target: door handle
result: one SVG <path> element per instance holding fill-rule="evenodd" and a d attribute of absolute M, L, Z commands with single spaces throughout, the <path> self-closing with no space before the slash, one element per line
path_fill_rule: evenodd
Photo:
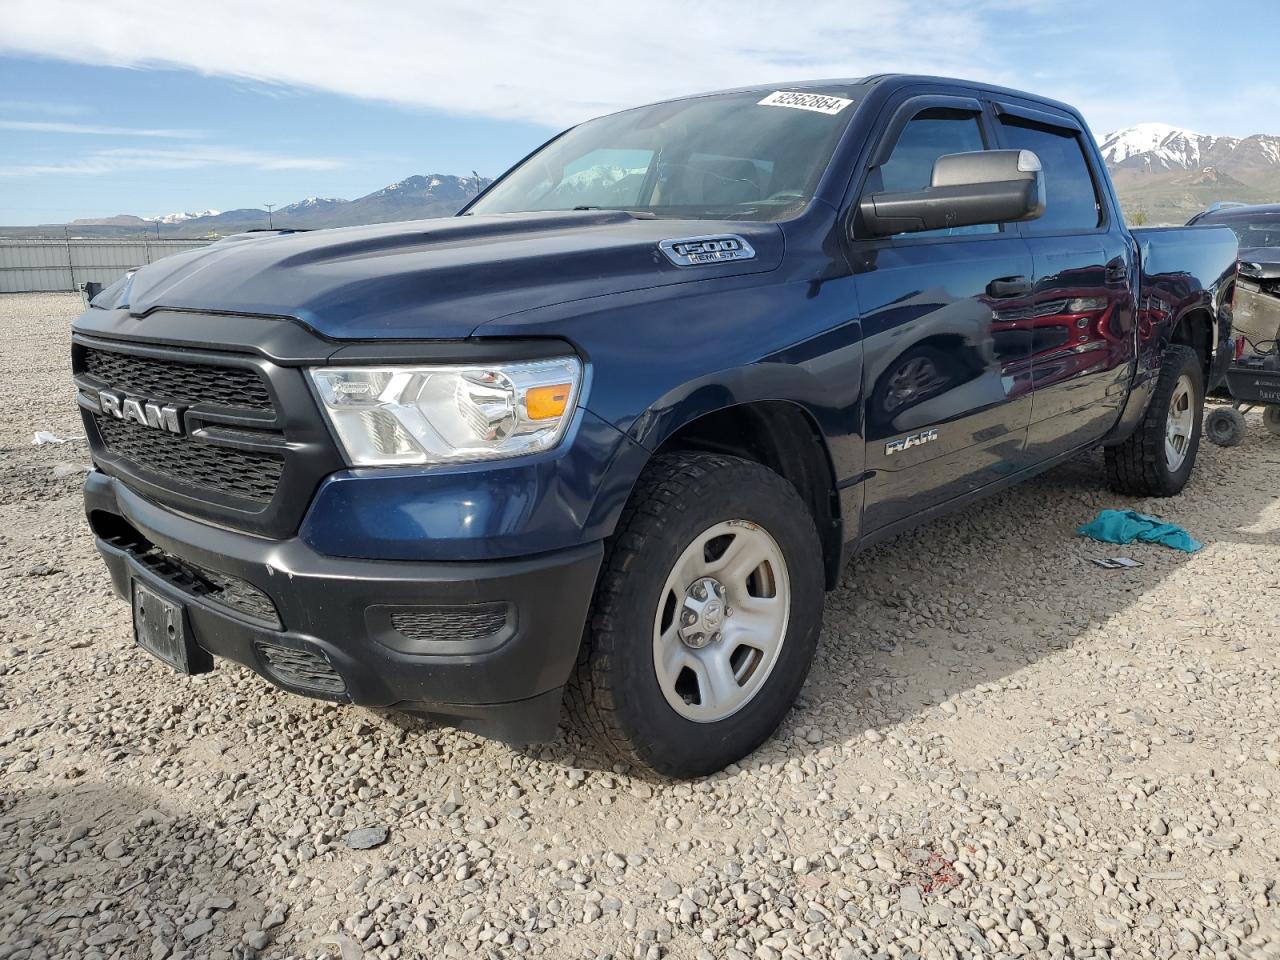
<path fill-rule="evenodd" d="M 1110 284 L 1125 283 L 1128 279 L 1128 266 L 1125 260 L 1119 256 L 1111 260 L 1106 264 L 1105 273 L 1105 281 Z"/>
<path fill-rule="evenodd" d="M 985 289 L 989 297 L 999 299 L 1026 295 L 1032 292 L 1032 284 L 1029 278 L 1022 276 L 1012 276 L 992 280 Z"/>

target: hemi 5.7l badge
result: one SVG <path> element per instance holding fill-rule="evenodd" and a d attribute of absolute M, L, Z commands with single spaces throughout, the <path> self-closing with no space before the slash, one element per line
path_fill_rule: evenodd
<path fill-rule="evenodd" d="M 737 235 L 712 235 L 662 240 L 658 246 L 667 258 L 676 266 L 696 266 L 728 261 L 751 259 L 755 257 L 755 251 L 745 239 Z"/>
<path fill-rule="evenodd" d="M 887 442 L 885 451 L 887 457 L 938 439 L 938 433 L 935 428 L 923 431 Z"/>

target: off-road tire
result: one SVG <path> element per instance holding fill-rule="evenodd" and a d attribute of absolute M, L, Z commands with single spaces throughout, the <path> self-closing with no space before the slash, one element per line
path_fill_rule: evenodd
<path fill-rule="evenodd" d="M 1170 344 L 1166 348 L 1154 392 L 1142 421 L 1128 438 L 1118 445 L 1106 447 L 1104 457 L 1108 485 L 1115 492 L 1135 496 L 1169 497 L 1178 494 L 1186 484 L 1194 468 L 1203 419 L 1204 381 L 1200 358 L 1193 348 L 1179 344 Z M 1174 389 L 1183 374 L 1190 376 L 1195 407 L 1189 443 L 1180 468 L 1175 471 L 1169 469 L 1164 452 L 1165 432 Z"/>
<path fill-rule="evenodd" d="M 1210 411 L 1204 418 L 1203 435 L 1216 445 L 1223 447 L 1235 447 L 1242 443 L 1248 429 L 1243 413 L 1233 407 L 1219 406 Z"/>
<path fill-rule="evenodd" d="M 613 535 L 609 538 L 577 666 L 565 698 L 570 721 L 620 758 L 673 778 L 691 778 L 713 773 L 749 754 L 771 735 L 795 701 L 811 664 L 820 629 L 824 597 L 824 575 L 820 542 L 809 509 L 790 482 L 760 464 L 732 456 L 698 453 L 677 453 L 655 457 L 642 473 Z M 774 538 L 784 557 L 790 582 L 791 609 L 780 654 L 758 692 L 736 713 L 716 722 L 696 722 L 680 716 L 665 699 L 653 663 L 653 633 L 657 607 L 674 562 L 699 533 L 725 520 L 744 520 L 759 525 Z"/>

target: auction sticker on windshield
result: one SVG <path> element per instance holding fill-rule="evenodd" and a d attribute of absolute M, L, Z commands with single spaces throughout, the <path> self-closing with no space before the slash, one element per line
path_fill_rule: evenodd
<path fill-rule="evenodd" d="M 776 106 L 807 110 L 832 115 L 837 114 L 853 102 L 849 99 L 826 95 L 800 92 L 777 91 L 758 101 L 758 105 Z"/>

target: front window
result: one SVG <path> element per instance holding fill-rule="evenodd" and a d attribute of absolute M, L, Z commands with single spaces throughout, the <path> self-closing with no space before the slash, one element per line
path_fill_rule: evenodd
<path fill-rule="evenodd" d="M 716 95 L 646 106 L 586 122 L 568 132 L 523 162 L 468 210 L 469 215 L 583 209 L 609 209 L 648 213 L 663 218 L 727 219 L 770 221 L 792 217 L 807 205 L 856 106 L 860 87 L 846 84 L 792 97 L 770 95 L 769 91 Z"/>

